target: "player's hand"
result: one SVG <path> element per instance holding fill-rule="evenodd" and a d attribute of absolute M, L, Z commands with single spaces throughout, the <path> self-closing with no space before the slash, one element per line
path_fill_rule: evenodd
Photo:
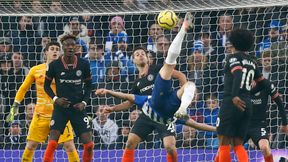
<path fill-rule="evenodd" d="M 108 90 L 106 89 L 97 89 L 95 93 L 95 95 L 100 96 L 105 96 L 108 92 Z"/>
<path fill-rule="evenodd" d="M 67 108 L 70 106 L 71 102 L 66 98 L 60 97 L 62 98 L 57 98 L 55 101 L 56 104 L 62 107 Z"/>
<path fill-rule="evenodd" d="M 83 111 L 81 110 L 85 109 L 85 104 L 83 102 L 79 102 L 81 103 L 78 103 L 72 106 L 79 111 Z"/>
<path fill-rule="evenodd" d="M 10 123 L 14 121 L 14 117 L 18 114 L 18 110 L 19 104 L 15 102 L 14 102 L 10 109 L 9 115 L 6 117 L 6 122 Z"/>
<path fill-rule="evenodd" d="M 233 104 L 241 111 L 243 111 L 241 112 L 245 111 L 246 105 L 246 103 L 237 96 L 235 96 L 232 100 Z"/>
<path fill-rule="evenodd" d="M 286 134 L 288 134 L 288 125 L 281 125 L 280 128 L 280 132 L 282 132 Z"/>
<path fill-rule="evenodd" d="M 108 114 L 114 112 L 115 111 L 114 107 L 106 106 L 104 109 L 104 113 Z"/>

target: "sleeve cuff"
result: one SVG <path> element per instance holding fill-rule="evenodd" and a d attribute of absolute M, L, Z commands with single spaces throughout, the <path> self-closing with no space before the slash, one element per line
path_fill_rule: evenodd
<path fill-rule="evenodd" d="M 87 103 L 84 101 L 81 102 L 86 106 L 87 106 Z"/>
<path fill-rule="evenodd" d="M 15 103 L 19 104 L 22 103 L 17 100 L 14 100 Z"/>
<path fill-rule="evenodd" d="M 54 96 L 53 99 L 54 103 L 58 98 L 57 96 Z"/>

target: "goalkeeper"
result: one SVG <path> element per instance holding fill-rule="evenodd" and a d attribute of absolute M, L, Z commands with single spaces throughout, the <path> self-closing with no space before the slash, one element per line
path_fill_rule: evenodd
<path fill-rule="evenodd" d="M 18 112 L 18 108 L 26 93 L 33 83 L 37 84 L 36 85 L 37 93 L 37 101 L 32 121 L 29 128 L 29 132 L 27 138 L 27 142 L 22 158 L 22 162 L 32 162 L 33 157 L 39 143 L 45 142 L 48 136 L 50 129 L 50 122 L 53 110 L 53 101 L 45 92 L 43 87 L 45 79 L 45 74 L 49 63 L 59 58 L 60 52 L 60 44 L 57 42 L 51 42 L 46 45 L 44 50 L 46 59 L 46 63 L 45 63 L 32 67 L 29 73 L 26 77 L 25 80 L 17 92 L 14 102 L 7 117 L 7 122 L 13 122 L 15 116 Z M 72 127 L 69 121 L 66 126 L 66 128 L 64 132 L 59 139 L 58 143 L 64 143 L 64 147 L 68 156 L 69 162 L 79 162 L 79 157 L 74 144 L 73 139 L 74 139 Z M 55 83 L 51 87 L 55 92 Z"/>

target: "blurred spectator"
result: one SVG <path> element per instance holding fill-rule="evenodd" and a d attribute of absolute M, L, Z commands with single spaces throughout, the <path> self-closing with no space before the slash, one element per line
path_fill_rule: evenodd
<path fill-rule="evenodd" d="M 32 5 L 32 10 L 37 13 L 42 13 L 43 11 L 43 7 L 40 0 L 32 0 L 31 7 Z"/>
<path fill-rule="evenodd" d="M 82 25 L 86 26 L 87 30 L 88 30 L 88 34 L 87 34 L 90 38 L 94 36 L 99 36 L 101 35 L 102 37 L 101 33 L 96 33 L 97 29 L 96 25 L 96 21 L 97 22 L 93 16 L 88 15 L 84 15 L 80 17 L 79 20 Z M 90 12 L 86 10 L 82 11 L 85 13 L 89 13 Z M 96 31 L 94 31 L 95 29 Z"/>
<path fill-rule="evenodd" d="M 226 14 L 221 15 L 218 20 L 218 24 L 216 35 L 212 36 L 214 43 L 211 43 L 218 48 L 221 47 L 225 47 L 226 41 L 228 41 L 228 39 L 230 35 L 230 33 L 233 29 L 234 24 L 233 23 L 233 17 L 229 14 L 226 13 Z"/>
<path fill-rule="evenodd" d="M 25 77 L 28 74 L 29 70 L 28 68 L 23 65 L 23 57 L 21 53 L 19 52 L 13 52 L 12 57 L 12 59 L 14 71 L 15 74 L 18 75 Z"/>
<path fill-rule="evenodd" d="M 64 33 L 57 38 L 59 39 L 60 41 L 62 37 L 68 34 L 73 35 L 77 37 L 79 41 L 78 43 L 82 45 L 82 47 L 84 43 L 85 43 L 87 47 L 87 45 L 90 41 L 90 37 L 88 35 L 88 30 L 86 26 L 82 24 L 80 24 L 79 19 L 78 17 L 72 17 L 67 25 L 65 25 L 63 29 Z M 83 40 L 84 42 L 82 42 Z"/>
<path fill-rule="evenodd" d="M 130 83 L 126 82 L 126 75 L 123 75 L 122 76 L 120 67 L 119 62 L 115 61 L 111 61 L 110 64 L 107 65 L 105 75 L 106 75 L 105 80 L 104 82 L 99 82 L 95 85 L 97 89 L 102 88 L 118 91 L 125 92 L 127 93 L 130 88 L 129 89 L 129 84 Z M 120 104 L 122 100 L 117 98 L 109 97 L 110 98 L 102 97 L 97 97 L 100 99 L 100 103 L 103 104 L 111 105 Z"/>
<path fill-rule="evenodd" d="M 147 46 L 147 50 L 150 50 L 156 53 L 157 52 L 156 41 L 157 38 L 164 33 L 163 30 L 158 24 L 155 23 L 151 25 L 148 32 L 148 39 Z"/>
<path fill-rule="evenodd" d="M 20 124 L 18 121 L 14 121 L 10 126 L 9 129 L 9 133 L 5 138 L 5 144 L 4 149 L 24 149 L 26 144 L 25 142 L 26 140 L 26 136 L 22 134 Z"/>
<path fill-rule="evenodd" d="M 126 121 L 124 121 L 123 120 L 122 125 L 120 128 L 120 134 L 117 139 L 116 142 L 116 149 L 124 149 L 128 138 L 128 136 L 130 132 L 131 126 L 130 127 L 130 122 Z"/>
<path fill-rule="evenodd" d="M 288 41 L 288 21 L 287 23 L 284 27 L 283 25 L 283 38 L 287 43 Z"/>
<path fill-rule="evenodd" d="M 164 61 L 167 55 L 169 47 L 170 47 L 170 42 L 167 37 L 166 37 L 163 35 L 159 36 L 158 36 L 156 40 L 156 46 L 157 50 L 156 55 L 156 64 L 159 65 L 163 65 L 164 63 Z"/>
<path fill-rule="evenodd" d="M 13 9 L 17 11 L 21 11 L 22 9 L 22 2 L 21 1 L 23 0 L 13 0 Z"/>
<path fill-rule="evenodd" d="M 13 102 L 12 99 L 15 95 L 13 97 L 13 93 L 16 94 L 15 85 L 15 83 L 12 77 L 13 77 L 13 71 L 12 66 L 13 66 L 11 58 L 11 54 L 7 54 L 5 55 L 1 55 L 0 58 L 0 67 L 1 67 L 0 71 L 1 77 L 0 76 L 1 82 L 1 94 L 4 100 L 4 103 L 7 105 L 4 105 L 5 112 L 4 112 L 5 114 L 9 112 L 10 106 Z"/>
<path fill-rule="evenodd" d="M 130 9 L 136 9 L 138 5 L 138 1 L 136 0 L 122 0 L 124 7 Z"/>
<path fill-rule="evenodd" d="M 141 111 L 137 109 L 133 110 L 133 111 L 129 113 L 129 119 L 128 119 L 131 123 L 132 125 L 130 126 L 134 126 L 133 125 L 138 118 L 141 113 Z"/>
<path fill-rule="evenodd" d="M 45 25 L 45 17 L 35 16 L 32 17 L 33 26 L 33 30 L 35 30 L 35 31 L 39 37 L 42 37 L 44 31 Z M 32 0 L 32 11 L 37 13 L 41 13 L 45 10 L 44 9 L 40 0 Z"/>
<path fill-rule="evenodd" d="M 279 41 L 283 41 L 284 39 L 281 34 L 282 34 L 282 26 L 283 26 L 281 22 L 276 20 L 272 20 L 270 23 L 268 34 L 268 35 L 263 41 L 258 44 L 258 51 L 256 52 L 256 56 L 259 57 L 261 57 L 261 53 L 265 50 L 270 49 L 271 45 L 275 43 L 279 43 Z"/>
<path fill-rule="evenodd" d="M 60 0 L 52 0 L 49 9 L 50 7 L 50 11 L 54 13 L 58 13 L 63 11 L 62 7 L 61 2 Z"/>
<path fill-rule="evenodd" d="M 47 33 L 44 33 L 41 39 L 41 43 L 36 47 L 37 54 L 35 57 L 34 55 L 35 59 L 37 60 L 33 61 L 29 60 L 28 65 L 29 63 L 30 67 L 34 66 L 41 63 L 45 62 L 44 50 L 46 46 L 50 41 L 51 43 L 51 39 L 52 38 L 48 37 Z M 29 58 L 33 57 L 34 56 L 29 56 L 31 57 Z"/>
<path fill-rule="evenodd" d="M 28 132 L 33 116 L 35 108 L 35 103 L 30 103 L 26 105 L 25 108 L 25 119 L 24 117 L 25 121 L 23 123 L 22 121 L 20 125 L 22 129 L 22 133 L 26 135 L 28 134 Z"/>
<path fill-rule="evenodd" d="M 12 50 L 12 46 L 11 43 L 12 43 L 10 38 L 6 37 L 1 37 L 0 40 L 0 55 L 4 53 L 9 52 Z"/>
<path fill-rule="evenodd" d="M 3 55 L 0 57 L 1 71 L 0 69 L 1 79 L 1 93 L 4 100 L 7 105 L 5 105 L 5 113 L 8 113 L 10 109 L 10 105 L 12 105 L 13 101 L 17 91 L 20 87 L 26 75 L 25 70 L 24 68 L 16 68 L 19 70 L 17 70 L 13 67 L 12 54 L 6 54 L 8 55 Z M 18 56 L 20 55 L 15 54 L 13 59 L 15 62 L 17 67 L 20 64 L 19 61 L 22 62 L 20 57 L 20 61 Z M 21 110 L 18 111 L 21 112 Z"/>
<path fill-rule="evenodd" d="M 35 103 L 30 103 L 26 105 L 25 110 L 25 116 L 26 122 L 29 126 L 32 120 L 35 108 L 36 104 L 35 106 Z"/>
<path fill-rule="evenodd" d="M 0 66 L 1 64 L 0 68 L 1 66 L 0 72 L 1 70 L 1 76 L 5 75 L 9 75 L 8 74 L 10 71 L 13 65 L 12 61 L 12 57 L 11 59 L 12 55 L 10 54 L 4 54 L 0 56 Z M 1 83 L 6 83 L 2 81 L 1 81 Z"/>
<path fill-rule="evenodd" d="M 206 55 L 210 57 L 214 55 L 215 55 L 216 50 L 214 46 L 213 48 L 211 37 L 210 31 L 206 30 L 205 30 L 201 32 L 201 40 L 203 43 L 205 56 Z"/>
<path fill-rule="evenodd" d="M 107 66 L 106 73 L 106 82 L 125 82 L 126 78 L 127 77 L 125 73 L 122 73 L 120 65 L 118 61 L 111 61 L 109 65 Z"/>
<path fill-rule="evenodd" d="M 96 113 L 97 117 L 96 118 L 92 120 L 94 132 L 95 140 L 94 138 L 95 148 L 97 148 L 104 149 L 108 147 L 109 147 L 109 145 L 115 142 L 118 136 L 118 127 L 116 123 L 112 120 L 108 118 L 109 114 L 108 113 L 104 113 L 104 108 L 105 110 L 106 105 L 101 105 L 97 107 Z"/>
<path fill-rule="evenodd" d="M 205 108 L 203 113 L 204 117 L 204 123 L 208 124 L 209 125 L 216 126 L 217 118 L 219 111 L 220 108 L 218 100 L 215 94 L 209 93 L 205 98 Z M 211 148 L 216 148 L 218 147 L 218 143 L 217 136 L 216 132 L 204 132 L 202 131 L 198 134 L 205 138 L 205 146 Z"/>
<path fill-rule="evenodd" d="M 112 50 L 113 45 L 117 45 L 117 44 L 120 40 L 126 42 L 128 41 L 128 36 L 126 32 L 125 31 L 125 23 L 122 17 L 118 16 L 116 16 L 112 18 L 109 25 L 110 30 L 107 36 L 106 35 L 105 51 L 112 52 L 113 52 L 113 48 Z"/>
<path fill-rule="evenodd" d="M 178 134 L 176 138 L 176 147 L 179 148 L 196 148 L 203 147 L 204 144 L 203 141 L 198 140 L 197 137 L 196 129 L 193 128 L 185 125 L 183 125 L 182 129 L 182 133 Z"/>
<path fill-rule="evenodd" d="M 133 63 L 131 59 L 131 54 L 128 53 L 128 43 L 123 40 L 119 40 L 117 44 L 117 48 L 116 52 L 106 52 L 105 54 L 105 58 L 111 60 L 118 61 L 121 69 L 121 74 L 129 76 L 135 74 L 136 68 Z M 128 78 L 127 78 L 129 81 L 133 80 L 133 75 L 130 79 Z"/>
<path fill-rule="evenodd" d="M 263 68 L 262 71 L 262 73 L 265 78 L 269 78 L 269 76 L 272 72 L 272 58 L 270 54 L 270 53 L 269 49 L 268 51 L 264 51 L 262 55 L 261 63 Z"/>
<path fill-rule="evenodd" d="M 218 89 L 218 84 L 221 80 L 217 77 L 218 71 L 216 65 L 210 62 L 208 62 L 208 58 L 204 54 L 203 44 L 197 44 L 196 40 L 192 49 L 193 54 L 188 58 L 188 72 L 187 76 L 188 80 L 195 82 L 196 86 L 200 91 L 201 92 L 216 92 Z"/>
<path fill-rule="evenodd" d="M 37 34 L 33 28 L 32 18 L 31 17 L 23 16 L 22 17 L 18 17 L 18 28 L 14 30 L 11 31 L 12 42 L 14 51 L 18 51 L 22 53 L 24 57 L 24 59 L 28 59 L 32 61 L 36 59 L 34 58 L 29 58 L 29 55 L 35 55 L 36 39 L 38 37 Z"/>
<path fill-rule="evenodd" d="M 187 79 L 194 82 L 196 84 L 197 90 L 198 88 L 201 92 L 202 91 L 204 83 L 204 79 L 203 74 L 205 69 L 206 71 L 207 56 L 204 55 L 203 50 L 203 43 L 202 45 L 198 44 L 195 44 L 196 43 L 195 41 L 193 48 L 192 49 L 192 54 L 188 59 L 188 70 Z"/>
<path fill-rule="evenodd" d="M 149 66 L 154 65 L 156 65 L 156 53 L 152 51 L 147 51 L 148 59 Z"/>
<path fill-rule="evenodd" d="M 48 37 L 50 37 L 54 39 L 58 37 L 59 35 L 63 34 L 64 25 L 68 22 L 69 18 L 70 17 L 64 16 L 48 16 L 45 25 L 45 32 L 46 32 Z M 52 0 L 52 1 L 49 7 L 51 12 L 53 13 L 58 12 L 63 12 L 63 10 L 62 5 L 60 0 Z"/>
<path fill-rule="evenodd" d="M 103 45 L 97 45 L 93 43 L 90 43 L 89 46 L 89 53 L 87 54 L 89 62 L 90 62 L 90 66 L 92 77 L 92 84 L 95 85 L 99 82 L 104 82 L 105 80 L 105 76 L 106 66 L 108 66 L 111 61 L 104 58 L 104 49 Z"/>

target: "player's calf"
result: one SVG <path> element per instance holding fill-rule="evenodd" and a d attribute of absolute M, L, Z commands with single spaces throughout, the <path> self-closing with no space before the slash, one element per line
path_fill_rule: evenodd
<path fill-rule="evenodd" d="M 54 140 L 58 142 L 59 139 L 61 134 L 59 130 L 50 130 L 49 139 L 50 140 Z"/>
<path fill-rule="evenodd" d="M 137 135 L 133 133 L 129 133 L 127 142 L 126 143 L 125 149 L 123 153 L 122 160 L 122 162 L 134 162 L 134 151 L 139 143 L 141 142 L 141 138 Z"/>
<path fill-rule="evenodd" d="M 163 138 L 164 147 L 167 153 L 167 162 L 177 162 L 177 156 L 176 141 L 174 136 L 168 136 Z"/>
<path fill-rule="evenodd" d="M 73 140 L 69 140 L 71 141 L 64 142 L 63 146 L 66 152 L 74 152 L 72 151 L 76 150 Z"/>
<path fill-rule="evenodd" d="M 261 139 L 260 141 L 259 139 L 258 145 L 259 143 L 259 147 L 261 151 L 264 156 L 267 156 L 271 154 L 271 150 L 269 145 L 269 141 L 266 139 Z"/>
<path fill-rule="evenodd" d="M 128 136 L 128 138 L 126 144 L 125 149 L 131 149 L 129 150 L 136 149 L 137 145 L 141 142 L 141 138 L 137 135 L 133 133 L 130 133 Z"/>

